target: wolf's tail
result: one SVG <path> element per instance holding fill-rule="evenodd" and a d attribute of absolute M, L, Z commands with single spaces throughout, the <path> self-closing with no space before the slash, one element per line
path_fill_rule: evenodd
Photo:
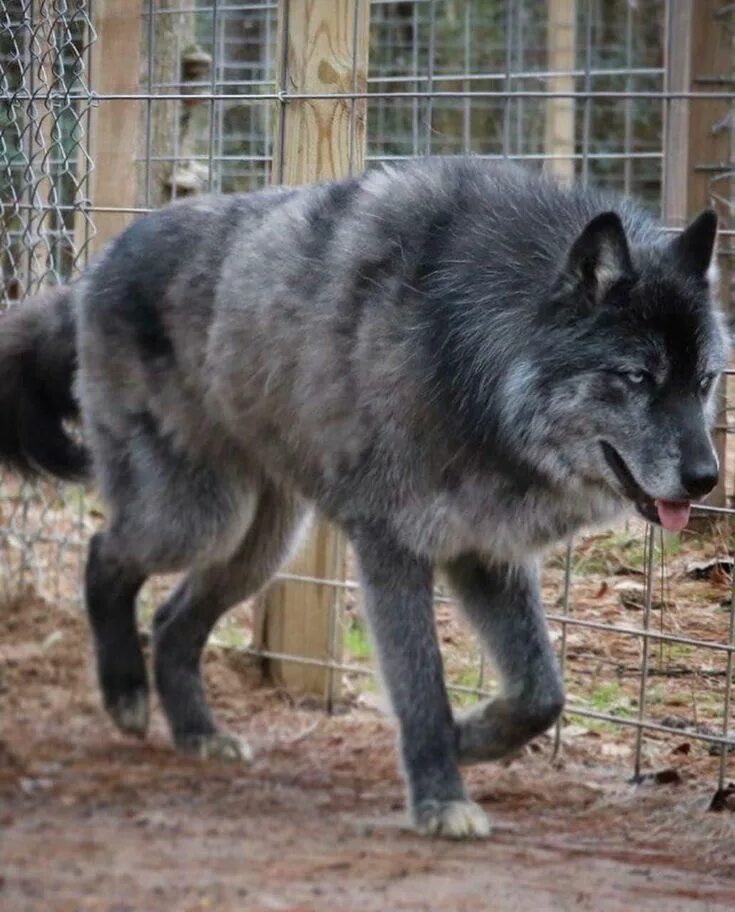
<path fill-rule="evenodd" d="M 15 308 L 0 318 L 0 463 L 26 475 L 46 473 L 67 480 L 82 480 L 90 474 L 88 452 L 69 435 L 63 422 L 79 418 L 79 412 L 72 390 L 76 361 L 76 339 L 72 289 L 68 286 L 57 286 Z"/>

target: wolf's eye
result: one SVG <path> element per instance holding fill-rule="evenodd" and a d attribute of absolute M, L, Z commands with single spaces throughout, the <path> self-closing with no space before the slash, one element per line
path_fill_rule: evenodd
<path fill-rule="evenodd" d="M 655 387 L 655 380 L 652 374 L 645 370 L 631 370 L 613 369 L 608 372 L 631 387 Z"/>
<path fill-rule="evenodd" d="M 716 379 L 716 374 L 708 374 L 701 379 L 699 383 L 700 392 L 704 395 L 707 395 L 710 391 Z"/>

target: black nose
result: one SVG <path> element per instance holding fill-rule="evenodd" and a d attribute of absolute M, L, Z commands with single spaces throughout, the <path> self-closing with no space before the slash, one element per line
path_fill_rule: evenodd
<path fill-rule="evenodd" d="M 718 467 L 714 459 L 708 459 L 689 465 L 682 468 L 681 479 L 684 488 L 692 498 L 700 498 L 707 494 L 716 486 L 718 479 Z"/>

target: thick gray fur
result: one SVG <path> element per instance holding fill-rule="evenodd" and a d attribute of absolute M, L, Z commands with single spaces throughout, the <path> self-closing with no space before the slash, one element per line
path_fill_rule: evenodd
<path fill-rule="evenodd" d="M 136 221 L 47 312 L 48 327 L 73 313 L 57 343 L 70 373 L 77 348 L 76 396 L 95 477 L 109 509 L 106 529 L 91 542 L 86 592 L 105 703 L 122 730 L 145 733 L 148 683 L 135 625 L 135 595 L 147 575 L 164 571 L 189 571 L 155 619 L 155 680 L 176 744 L 197 753 L 243 756 L 235 741 L 218 732 L 205 700 L 199 669 L 202 648 L 217 617 L 267 584 L 293 547 L 311 505 L 346 529 L 358 555 L 369 621 L 397 721 L 411 808 L 418 829 L 451 836 L 485 835 L 488 821 L 465 795 L 458 764 L 505 756 L 551 725 L 562 710 L 563 691 L 539 598 L 538 563 L 542 550 L 588 524 L 609 521 L 634 502 L 650 519 L 654 499 L 680 500 L 708 492 L 718 470 L 708 433 L 713 409 L 713 378 L 725 366 L 725 337 L 708 279 L 717 220 L 707 211 L 675 242 L 635 203 L 590 189 L 568 189 L 518 168 L 466 159 L 430 159 L 328 185 L 180 202 Z M 503 687 L 496 698 L 455 720 L 447 698 L 431 608 L 435 570 L 444 571 L 499 672 Z M 8 462 L 53 470 L 14 429 L 13 396 L 32 401 L 46 370 L 49 331 L 24 318 L 27 305 L 4 319 L 0 372 L 15 379 L 0 401 L 0 449 Z M 36 357 L 29 377 L 16 369 L 21 357 Z"/>

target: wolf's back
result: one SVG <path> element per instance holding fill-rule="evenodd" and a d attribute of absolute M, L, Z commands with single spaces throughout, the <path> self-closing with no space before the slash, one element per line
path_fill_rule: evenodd
<path fill-rule="evenodd" d="M 89 462 L 86 450 L 69 436 L 63 422 L 78 418 L 78 407 L 72 391 L 76 362 L 76 334 L 73 310 L 73 292 L 70 286 L 59 286 L 44 292 L 0 317 L 0 462 L 26 475 L 46 473 L 63 479 L 79 480 L 87 476 Z"/>

